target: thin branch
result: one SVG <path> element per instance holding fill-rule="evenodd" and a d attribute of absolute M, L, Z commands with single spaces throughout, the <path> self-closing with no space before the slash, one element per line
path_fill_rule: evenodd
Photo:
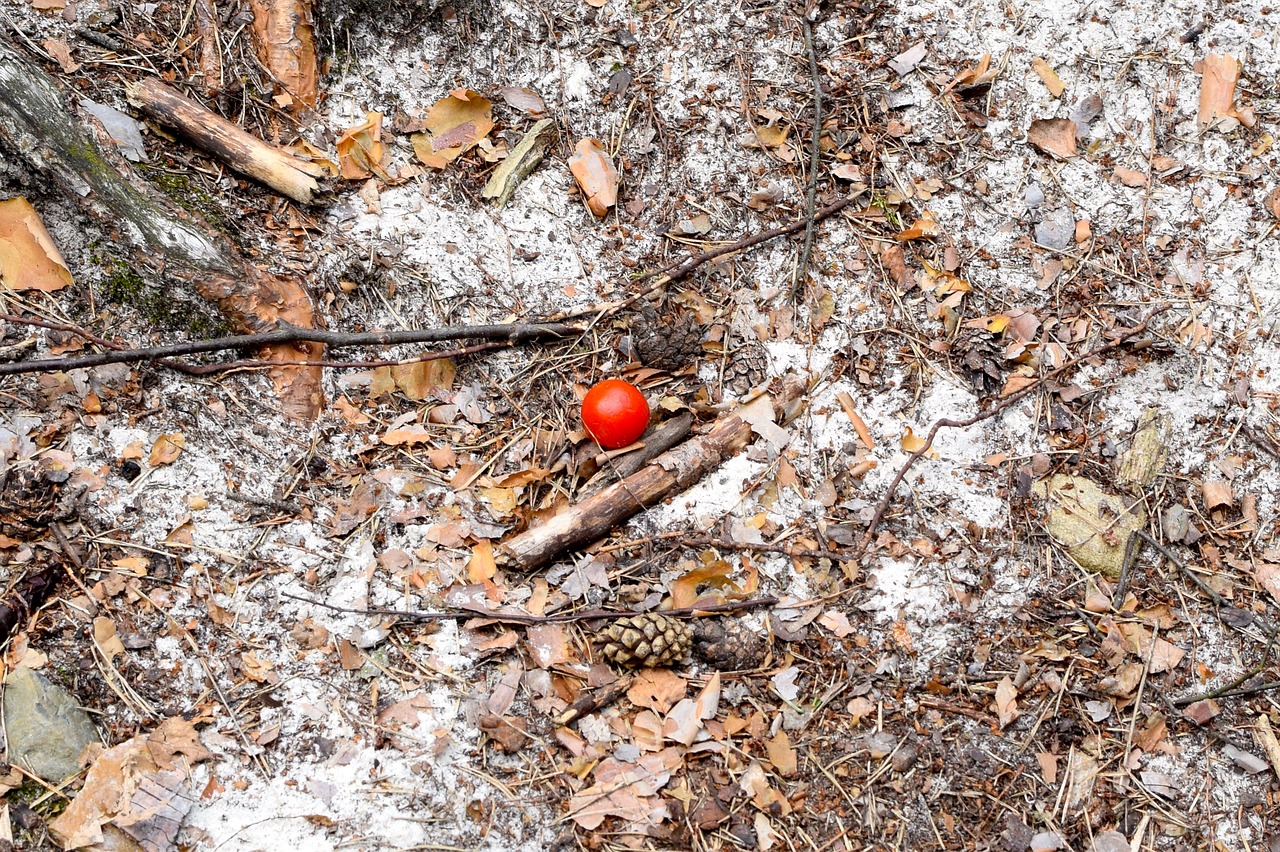
<path fill-rule="evenodd" d="M 808 59 L 813 91 L 813 123 L 806 204 L 805 235 L 797 276 L 792 286 L 793 295 L 807 280 L 808 270 L 814 239 L 814 221 L 822 126 L 822 86 L 809 13 L 807 9 L 801 18 L 803 26 L 805 47 Z"/>
<path fill-rule="evenodd" d="M 1118 348 L 1131 339 L 1145 333 L 1151 321 L 1157 316 L 1170 309 L 1171 304 L 1165 303 L 1152 309 L 1138 325 L 1123 332 L 1115 340 L 1068 361 L 1059 367 L 1040 377 L 1022 389 L 999 401 L 986 411 L 963 420 L 940 419 L 933 424 L 920 447 L 915 450 L 900 467 L 877 504 L 867 528 L 855 551 L 857 557 L 865 553 L 878 527 L 894 498 L 897 488 L 913 465 L 930 450 L 938 432 L 945 427 L 966 428 L 988 419 L 1016 404 L 1047 382 L 1073 369 L 1082 363 Z"/>
<path fill-rule="evenodd" d="M 0 376 L 35 372 L 62 371 L 120 363 L 152 361 L 179 356 L 305 342 L 321 343 L 332 349 L 362 346 L 387 346 L 471 339 L 480 339 L 513 342 L 563 338 L 582 334 L 582 328 L 563 322 L 535 322 L 355 333 L 303 328 L 286 325 L 269 332 L 183 342 L 135 349 L 121 349 L 70 358 L 48 359 L 0 364 Z"/>
<path fill-rule="evenodd" d="M 650 282 L 646 287 L 625 299 L 571 313 L 556 315 L 552 320 L 562 320 L 591 315 L 605 315 L 632 305 L 668 284 L 683 278 L 702 265 L 725 255 L 731 254 L 780 237 L 799 232 L 814 224 L 821 222 L 847 207 L 856 200 L 856 196 L 846 196 L 814 212 L 812 216 L 801 217 L 785 225 L 743 237 L 733 242 L 670 264 L 660 269 L 637 276 L 633 283 Z"/>
<path fill-rule="evenodd" d="M 382 609 L 358 609 L 342 607 L 302 596 L 281 592 L 283 597 L 319 606 L 334 612 L 372 616 L 387 616 L 415 622 L 438 621 L 459 621 L 479 618 L 501 623 L 529 625 L 578 622 L 594 620 L 611 620 L 632 617 L 641 613 L 634 611 L 618 611 L 594 609 L 577 612 L 542 616 L 509 612 L 493 612 L 477 609 L 438 611 L 417 611 Z M 688 607 L 662 611 L 662 615 L 677 618 L 691 618 L 714 614 L 729 613 L 771 606 L 779 601 L 774 596 L 720 604 Z"/>

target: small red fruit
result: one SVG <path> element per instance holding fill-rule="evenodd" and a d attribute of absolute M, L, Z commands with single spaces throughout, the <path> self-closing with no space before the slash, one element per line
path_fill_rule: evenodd
<path fill-rule="evenodd" d="M 601 447 L 608 449 L 617 449 L 633 443 L 641 437 L 648 425 L 650 417 L 650 409 L 644 396 L 637 388 L 625 381 L 617 379 L 609 379 L 600 382 L 590 389 L 583 400 L 581 413 L 584 426 Z"/>

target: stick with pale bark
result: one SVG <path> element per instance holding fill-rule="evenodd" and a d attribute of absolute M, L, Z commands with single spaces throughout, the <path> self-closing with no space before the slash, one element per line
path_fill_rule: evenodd
<path fill-rule="evenodd" d="M 190 142 L 236 171 L 260 182 L 300 204 L 311 204 L 319 185 L 312 173 L 316 167 L 275 148 L 246 132 L 238 126 L 206 109 L 155 78 L 150 78 L 125 86 L 128 101 L 148 118 L 175 130 Z"/>
<path fill-rule="evenodd" d="M 523 570 L 539 568 L 568 552 L 596 541 L 636 513 L 692 486 L 730 457 L 744 449 L 751 440 L 752 426 L 735 410 L 721 414 L 706 433 L 690 439 L 664 453 L 636 472 L 566 509 L 559 514 L 508 539 L 499 546 L 495 555 L 501 564 Z M 776 412 L 804 393 L 801 382 L 787 381 L 772 399 Z"/>

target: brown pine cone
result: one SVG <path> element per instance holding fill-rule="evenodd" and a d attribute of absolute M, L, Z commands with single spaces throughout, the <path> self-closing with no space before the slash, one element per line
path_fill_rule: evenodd
<path fill-rule="evenodd" d="M 38 465 L 26 463 L 10 467 L 0 474 L 0 534 L 25 539 L 39 537 L 60 514 L 59 500 L 61 488 L 59 484 L 47 478 L 45 470 Z"/>
<path fill-rule="evenodd" d="M 689 652 L 692 635 L 689 626 L 683 621 L 658 613 L 645 613 L 613 621 L 604 631 L 603 656 L 618 665 L 632 667 L 662 667 L 682 659 Z"/>
<path fill-rule="evenodd" d="M 765 637 L 760 631 L 752 629 L 740 619 L 732 618 L 698 619 L 694 629 L 694 653 L 701 660 L 718 670 L 741 671 L 757 668 L 763 663 L 767 649 Z"/>
<path fill-rule="evenodd" d="M 766 349 L 759 343 L 750 343 L 737 348 L 728 359 L 724 374 L 724 385 L 734 393 L 741 396 L 768 380 L 768 358 Z"/>
<path fill-rule="evenodd" d="M 632 327 L 632 340 L 637 357 L 647 366 L 668 372 L 675 372 L 694 362 L 702 353 L 701 341 L 702 329 L 691 316 L 660 318 L 653 307 L 646 305 L 640 309 Z"/>

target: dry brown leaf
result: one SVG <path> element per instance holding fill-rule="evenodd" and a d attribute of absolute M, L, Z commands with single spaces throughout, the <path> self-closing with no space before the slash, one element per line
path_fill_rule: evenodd
<path fill-rule="evenodd" d="M 590 211 L 597 217 L 604 217 L 610 208 L 616 205 L 620 176 L 612 160 L 599 140 L 588 137 L 578 142 L 574 153 L 569 159 L 569 168 L 582 192 Z"/>
<path fill-rule="evenodd" d="M 1207 480 L 1202 485 L 1202 497 L 1207 511 L 1211 512 L 1217 509 L 1228 507 L 1234 504 L 1234 496 L 1231 484 L 1225 480 Z"/>
<path fill-rule="evenodd" d="M 766 750 L 768 758 L 776 773 L 784 778 L 794 775 L 798 767 L 798 755 L 796 751 L 791 745 L 786 731 L 782 730 L 767 742 Z"/>
<path fill-rule="evenodd" d="M 894 239 L 899 242 L 905 242 L 920 239 L 930 238 L 938 236 L 941 232 L 934 216 L 931 211 L 925 210 L 921 217 L 908 228 L 895 234 Z"/>
<path fill-rule="evenodd" d="M 817 619 L 818 623 L 829 630 L 839 638 L 844 638 L 856 632 L 855 628 L 851 625 L 846 614 L 839 610 L 829 610 Z"/>
<path fill-rule="evenodd" d="M 277 683 L 279 678 L 272 669 L 272 663 L 268 660 L 261 659 L 252 651 L 241 654 L 241 668 L 248 679 L 258 683 Z"/>
<path fill-rule="evenodd" d="M 529 87 L 520 88 L 509 86 L 499 88 L 498 93 L 506 104 L 511 107 L 525 112 L 532 117 L 540 118 L 546 115 L 546 109 L 545 102 L 539 94 Z"/>
<path fill-rule="evenodd" d="M 472 90 L 459 88 L 452 91 L 433 105 L 424 118 L 425 132 L 413 134 L 411 138 L 415 153 L 420 161 L 432 168 L 441 169 L 484 139 L 494 127 L 491 101 Z"/>
<path fill-rule="evenodd" d="M 71 273 L 34 208 L 25 198 L 17 197 L 0 202 L 0 289 L 54 291 L 62 289 L 72 283 Z"/>
<path fill-rule="evenodd" d="M 730 595 L 740 595 L 742 591 L 741 587 L 729 577 L 734 572 L 734 567 L 724 560 L 717 560 L 697 567 L 671 582 L 672 605 L 675 608 L 686 608 L 705 598 L 711 598 L 718 602 L 724 602 L 724 596 L 719 594 L 706 594 L 705 589 L 727 590 Z"/>
<path fill-rule="evenodd" d="M 1046 783 L 1050 785 L 1056 785 L 1058 770 L 1057 766 L 1059 755 L 1051 753 L 1037 753 L 1036 756 L 1041 769 L 1042 775 Z"/>
<path fill-rule="evenodd" d="M 425 400 L 434 389 L 448 390 L 453 387 L 456 374 L 456 366 L 452 360 L 442 358 L 408 364 L 390 366 L 390 374 L 395 383 L 409 400 L 416 401 Z"/>
<path fill-rule="evenodd" d="M 1002 398 L 1010 396 L 1032 385 L 1037 381 L 1035 378 L 1018 374 L 1012 374 L 1008 378 L 999 395 Z"/>
<path fill-rule="evenodd" d="M 431 442 L 432 434 L 424 427 L 418 424 L 413 424 L 399 429 L 393 429 L 381 436 L 380 440 L 383 444 L 392 446 L 407 445 Z"/>
<path fill-rule="evenodd" d="M 1256 562 L 1255 566 L 1254 575 L 1256 581 L 1263 589 L 1269 593 L 1276 602 L 1280 604 L 1280 566 L 1267 562 Z"/>
<path fill-rule="evenodd" d="M 1056 73 L 1045 60 L 1037 57 L 1033 59 L 1031 65 L 1053 97 L 1060 97 L 1065 90 L 1065 85 Z"/>
<path fill-rule="evenodd" d="M 1122 167 L 1117 167 L 1113 170 L 1113 174 L 1118 181 L 1126 186 L 1137 188 L 1146 186 L 1147 182 L 1147 175 L 1143 172 Z"/>
<path fill-rule="evenodd" d="M 90 767 L 83 786 L 67 808 L 48 827 L 61 841 L 64 848 L 73 849 L 107 842 L 111 848 L 125 848 L 129 837 L 143 848 L 158 850 L 175 848 L 177 830 L 196 799 L 188 789 L 187 765 L 210 758 L 211 754 L 199 743 L 198 736 L 189 722 L 176 718 L 166 720 L 149 735 L 139 735 L 99 754 Z M 184 756 L 181 762 L 173 758 L 180 753 Z"/>
<path fill-rule="evenodd" d="M 1033 120 L 1027 134 L 1028 141 L 1044 152 L 1061 159 L 1067 159 L 1077 155 L 1077 125 L 1071 119 L 1063 118 Z"/>
<path fill-rule="evenodd" d="M 180 432 L 165 433 L 158 436 L 149 454 L 149 464 L 153 466 L 161 466 L 173 463 L 180 455 L 185 445 L 185 436 Z"/>
<path fill-rule="evenodd" d="M 703 729 L 703 720 L 699 717 L 696 702 L 688 697 L 677 703 L 665 717 L 663 725 L 663 734 L 665 739 L 673 741 L 685 746 L 691 746 L 696 740 L 699 734 Z"/>
<path fill-rule="evenodd" d="M 1005 676 L 997 685 L 995 695 L 995 706 L 998 716 L 998 723 L 1002 729 L 1008 726 L 1019 715 L 1017 707 L 1017 690 L 1009 677 Z"/>
<path fill-rule="evenodd" d="M 44 48 L 58 63 L 63 71 L 69 74 L 78 70 L 82 66 L 72 58 L 70 47 L 64 42 L 54 39 L 46 39 L 41 43 Z"/>
<path fill-rule="evenodd" d="M 369 112 L 365 121 L 346 130 L 335 143 L 341 175 L 346 180 L 364 180 L 376 174 L 380 177 L 386 177 L 381 165 L 385 152 L 385 146 L 381 138 L 381 131 L 383 115 L 377 112 Z"/>
<path fill-rule="evenodd" d="M 1240 61 L 1228 54 L 1211 54 L 1204 57 L 1201 71 L 1202 75 L 1197 122 L 1202 130 L 1223 119 L 1238 119 L 1239 116 L 1234 106 L 1234 97 L 1241 70 Z"/>
<path fill-rule="evenodd" d="M 992 82 L 999 75 L 999 68 L 994 69 L 990 67 L 990 54 L 984 54 L 975 66 L 965 70 L 956 75 L 947 87 L 948 90 L 956 88 L 970 88 Z"/>
<path fill-rule="evenodd" d="M 525 643 L 534 665 L 540 668 L 545 668 L 572 661 L 577 657 L 570 646 L 568 632 L 562 624 L 531 625 L 526 631 Z"/>
<path fill-rule="evenodd" d="M 111 662 L 118 655 L 124 653 L 125 649 L 122 641 L 117 634 L 116 626 L 110 618 L 98 617 L 93 620 L 93 630 L 94 642 L 107 661 Z"/>
<path fill-rule="evenodd" d="M 659 713 L 666 713 L 677 703 L 685 698 L 687 690 L 687 679 L 669 669 L 645 669 L 637 673 L 627 693 L 628 699 L 636 706 L 651 709 Z"/>

